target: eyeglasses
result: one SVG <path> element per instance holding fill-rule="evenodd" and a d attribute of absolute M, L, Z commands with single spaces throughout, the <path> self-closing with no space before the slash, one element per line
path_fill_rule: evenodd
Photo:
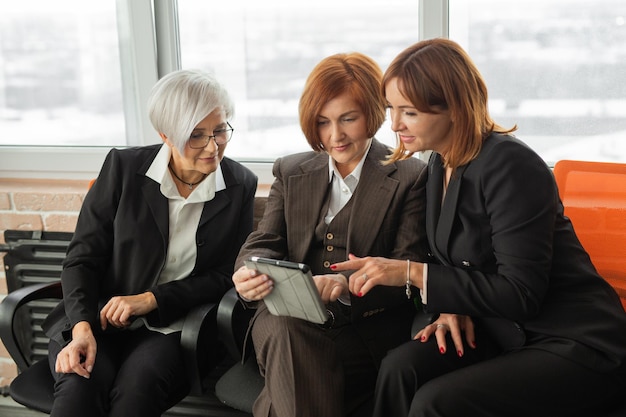
<path fill-rule="evenodd" d="M 230 124 L 226 122 L 228 128 L 220 129 L 213 131 L 213 135 L 204 135 L 199 133 L 195 133 L 190 136 L 188 142 L 189 147 L 193 149 L 197 149 L 204 148 L 208 145 L 211 139 L 214 139 L 217 145 L 221 146 L 227 144 L 232 137 L 232 134 L 234 130 Z"/>

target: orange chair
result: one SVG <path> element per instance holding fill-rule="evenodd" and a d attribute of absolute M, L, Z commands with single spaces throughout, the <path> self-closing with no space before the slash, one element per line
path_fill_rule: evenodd
<path fill-rule="evenodd" d="M 626 308 L 626 164 L 582 161 L 563 160 L 555 163 L 554 172 L 560 196 L 565 208 L 565 215 L 571 219 L 578 237 L 599 273 L 615 288 L 621 298 L 622 304 Z"/>

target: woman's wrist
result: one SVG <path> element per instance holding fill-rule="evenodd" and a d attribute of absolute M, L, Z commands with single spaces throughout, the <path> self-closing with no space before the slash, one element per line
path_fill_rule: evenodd
<path fill-rule="evenodd" d="M 158 304 L 156 298 L 156 297 L 153 292 L 149 291 L 143 293 L 144 297 L 144 302 L 147 304 L 149 312 L 150 312 L 158 308 Z"/>
<path fill-rule="evenodd" d="M 80 321 L 73 326 L 72 331 L 72 337 L 73 339 L 78 338 L 85 335 L 86 334 L 91 334 L 92 332 L 91 326 L 88 321 Z"/>
<path fill-rule="evenodd" d="M 405 286 L 411 286 L 419 288 L 417 289 L 422 289 L 423 285 L 422 281 L 423 273 L 423 263 L 419 262 L 411 261 L 407 259 L 405 268 Z"/>

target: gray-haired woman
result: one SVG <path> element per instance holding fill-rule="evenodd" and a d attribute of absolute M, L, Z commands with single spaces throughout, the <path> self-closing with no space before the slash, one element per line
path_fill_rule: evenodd
<path fill-rule="evenodd" d="M 225 89 L 212 75 L 201 71 L 182 70 L 167 74 L 154 87 L 148 104 L 150 119 L 164 144 L 110 151 L 92 188 L 86 196 L 63 267 L 62 280 L 64 299 L 45 321 L 44 329 L 50 338 L 49 361 L 56 380 L 53 416 L 158 416 L 185 396 L 188 389 L 179 347 L 180 332 L 186 312 L 199 304 L 218 301 L 232 285 L 231 276 L 239 248 L 252 229 L 254 196 L 258 179 L 249 170 L 223 155 L 233 130 L 229 121 L 233 114 L 233 105 Z"/>

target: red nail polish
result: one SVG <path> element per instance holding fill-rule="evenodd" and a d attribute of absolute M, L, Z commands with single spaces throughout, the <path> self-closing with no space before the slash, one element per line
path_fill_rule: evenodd
<path fill-rule="evenodd" d="M 470 344 L 471 342 L 471 347 L 475 348 L 476 346 L 476 345 L 475 341 L 471 341 Z"/>
<path fill-rule="evenodd" d="M 362 297 L 363 295 L 362 291 L 361 293 L 360 291 L 358 294 L 358 297 Z"/>
<path fill-rule="evenodd" d="M 463 357 L 463 352 L 459 350 L 458 352 L 457 350 L 457 353 L 460 358 Z"/>
<path fill-rule="evenodd" d="M 426 339 L 426 337 L 425 336 L 421 336 L 421 341 L 425 341 Z"/>
<path fill-rule="evenodd" d="M 332 270 L 334 270 L 338 267 L 335 265 L 331 265 L 330 268 Z"/>
<path fill-rule="evenodd" d="M 440 347 L 440 353 L 443 354 L 445 353 L 445 348 L 444 347 Z"/>

